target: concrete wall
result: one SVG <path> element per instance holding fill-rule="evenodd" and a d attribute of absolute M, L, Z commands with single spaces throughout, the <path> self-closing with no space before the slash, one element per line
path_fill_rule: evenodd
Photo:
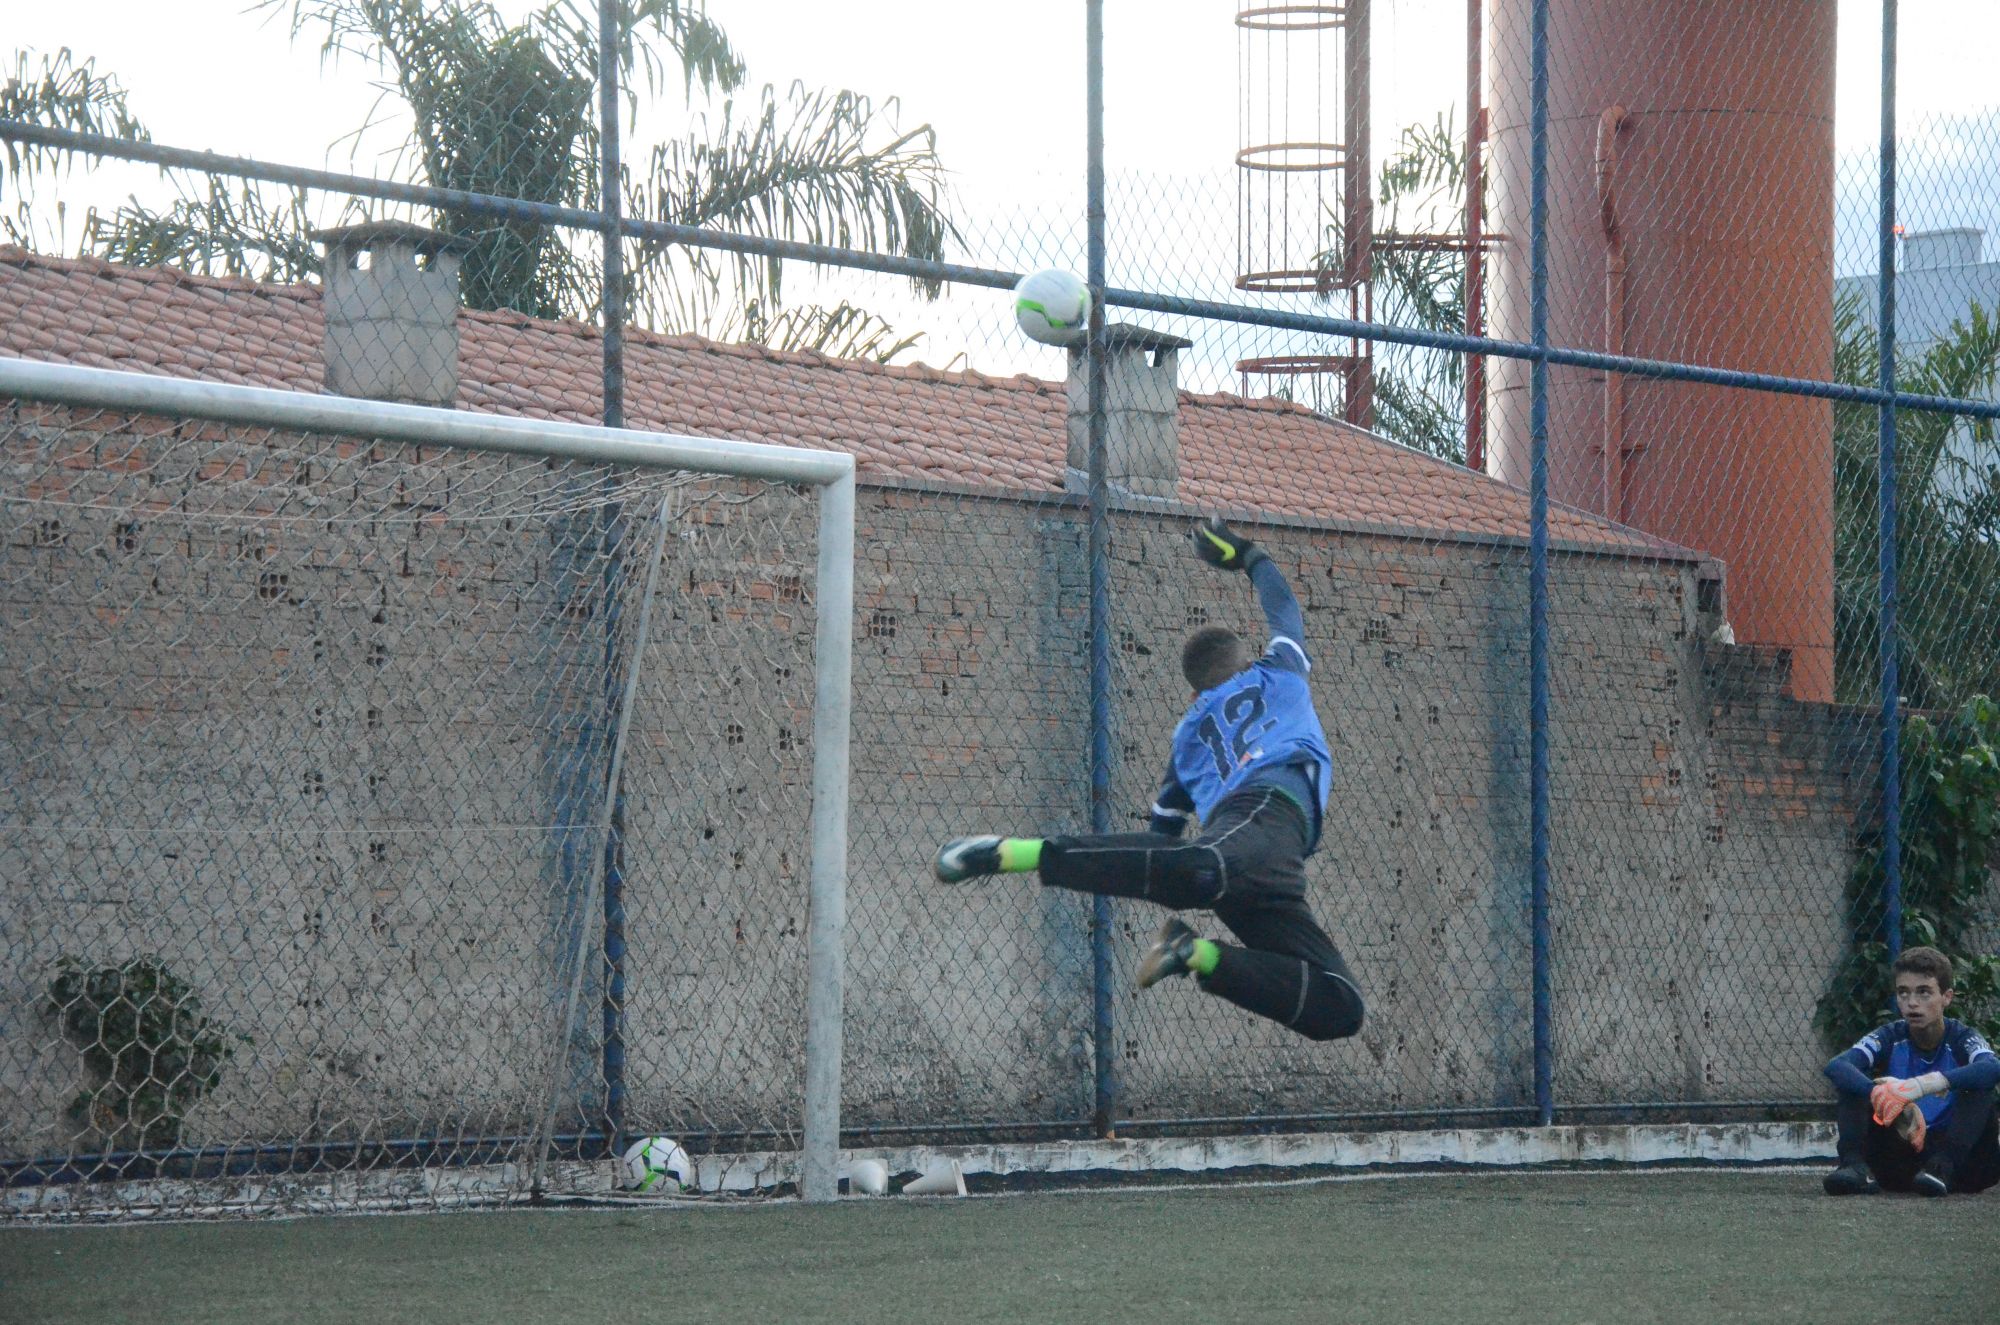
<path fill-rule="evenodd" d="M 0 567 L 0 757 L 9 767 L 0 840 L 0 1154 L 60 1153 L 74 1140 L 59 1111 L 83 1070 L 36 1001 L 54 956 L 161 952 L 227 1024 L 254 1036 L 190 1126 L 199 1141 L 524 1129 L 553 1068 L 593 1108 L 600 972 L 587 971 L 583 1029 L 559 1065 L 555 1035 L 576 919 L 573 890 L 599 856 L 592 774 L 609 750 L 604 658 L 629 650 L 646 581 L 634 571 L 604 588 L 596 478 L 312 442 L 52 430 L 16 415 L 5 430 L 8 502 Z M 1139 1118 L 1502 1107 L 1531 1100 L 1526 550 L 1293 524 L 1257 530 L 1298 590 L 1339 780 L 1312 875 L 1315 905 L 1369 993 L 1369 1024 L 1355 1043 L 1311 1046 L 1181 984 L 1133 994 L 1128 975 L 1158 913 L 1116 908 L 1118 1058 L 1126 1111 Z M 1080 829 L 1088 816 L 1087 582 L 1082 514 L 1074 502 L 902 488 L 863 491 L 857 554 L 845 1107 L 851 1125 L 1077 1120 L 1091 1107 L 1089 902 L 1018 880 L 947 890 L 928 877 L 935 844 L 959 832 Z M 1820 1055 L 1807 1023 L 1838 949 L 1852 807 L 1868 786 L 1865 747 L 1838 712 L 1785 699 L 1781 658 L 1706 643 L 1697 565 L 1561 552 L 1553 572 L 1556 1094 L 1562 1103 L 1814 1097 Z M 626 759 L 627 1120 L 694 1131 L 796 1127 L 811 754 L 813 500 L 788 489 L 659 488 L 620 493 L 632 529 L 665 495 L 673 515 Z M 1122 828 L 1142 816 L 1185 696 L 1176 656 L 1187 627 L 1212 620 L 1263 633 L 1251 587 L 1192 558 L 1182 516 L 1129 512 L 1114 524 L 1115 800 Z"/>

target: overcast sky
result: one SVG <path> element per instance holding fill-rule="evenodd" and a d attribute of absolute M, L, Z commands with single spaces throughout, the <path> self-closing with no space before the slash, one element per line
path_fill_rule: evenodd
<path fill-rule="evenodd" d="M 1077 0 L 1019 0 L 1011 6 L 899 0 L 711 0 L 710 9 L 747 58 L 751 82 L 851 88 L 877 98 L 899 97 L 903 127 L 929 122 L 956 183 L 969 260 L 999 266 L 1082 265 L 1084 6 Z M 11 3 L 0 41 L 43 53 L 65 46 L 118 76 L 158 142 L 370 174 L 400 138 L 391 125 L 364 141 L 378 151 L 350 161 L 346 136 L 376 104 L 375 71 L 354 61 L 323 69 L 314 40 L 290 38 L 284 14 L 245 10 L 240 0 L 78 0 L 68 5 Z M 1203 297 L 1231 298 L 1229 270 L 1237 264 L 1235 150 L 1285 117 L 1284 106 L 1245 101 L 1238 74 L 1246 44 L 1233 23 L 1234 0 L 1106 0 L 1107 158 L 1112 174 L 1113 283 L 1160 286 Z M 2000 59 L 2000 1 L 1926 0 L 1902 6 L 1900 118 L 1913 137 L 1905 153 L 1904 220 L 1914 228 L 1970 222 L 2000 229 L 2000 136 L 1990 115 Z M 1464 0 L 1376 0 L 1374 121 L 1379 143 L 1397 128 L 1457 109 L 1463 94 Z M 1841 272 L 1870 269 L 1880 0 L 1842 0 L 1837 131 L 1843 166 Z M 62 187 L 73 221 L 87 204 L 112 205 L 127 192 L 164 195 L 155 172 L 109 171 Z M 669 103 L 649 123 L 666 135 L 685 124 L 684 108 Z M 502 0 L 501 11 L 516 15 L 530 6 Z M 1292 114 L 1310 114 L 1294 87 Z"/>

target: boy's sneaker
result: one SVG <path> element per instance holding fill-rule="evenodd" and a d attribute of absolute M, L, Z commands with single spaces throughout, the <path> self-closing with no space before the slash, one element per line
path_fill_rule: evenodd
<path fill-rule="evenodd" d="M 1912 1188 L 1917 1194 L 1927 1197 L 1941 1197 L 1950 1193 L 1952 1172 L 1949 1161 L 1940 1155 L 1928 1162 L 1912 1179 Z"/>
<path fill-rule="evenodd" d="M 1828 1174 L 1823 1180 L 1823 1189 L 1826 1194 L 1834 1196 L 1866 1195 L 1875 1193 L 1878 1189 L 1877 1183 L 1863 1164 L 1845 1164 Z"/>
<path fill-rule="evenodd" d="M 981 835 L 954 839 L 940 849 L 935 860 L 935 874 L 940 881 L 948 883 L 962 882 L 978 876 L 994 874 L 1000 871 L 999 846 L 1002 839 L 997 835 Z"/>
<path fill-rule="evenodd" d="M 1170 916 L 1158 931 L 1155 942 L 1144 954 L 1138 967 L 1137 982 L 1139 989 L 1148 988 L 1167 977 L 1188 973 L 1199 935 L 1194 929 L 1175 917 Z"/>

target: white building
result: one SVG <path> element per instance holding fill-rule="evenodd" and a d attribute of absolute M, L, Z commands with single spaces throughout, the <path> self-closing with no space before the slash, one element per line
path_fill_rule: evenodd
<path fill-rule="evenodd" d="M 1904 235 L 1897 272 L 1895 326 L 1899 360 L 1910 363 L 1950 336 L 1954 324 L 1967 321 L 1975 304 L 1990 317 L 2000 317 L 2000 262 L 1983 259 L 1984 229 L 1954 226 Z M 1990 427 L 1978 429 L 1968 423 L 1957 429 L 1950 452 L 1956 472 L 1945 480 L 1944 490 L 1962 498 L 2000 482 L 2000 448 Z M 1879 327 L 1877 274 L 1869 273 L 1836 279 L 1836 301 L 1850 301 L 1871 331 Z M 1991 388 L 1981 398 L 2000 398 Z"/>

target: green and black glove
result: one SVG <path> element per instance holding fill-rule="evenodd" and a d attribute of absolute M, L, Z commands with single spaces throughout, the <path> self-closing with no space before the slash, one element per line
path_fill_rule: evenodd
<path fill-rule="evenodd" d="M 1268 555 L 1251 540 L 1233 531 L 1218 517 L 1197 524 L 1193 533 L 1197 554 L 1205 562 L 1222 569 L 1250 571 L 1258 562 L 1268 559 Z"/>

